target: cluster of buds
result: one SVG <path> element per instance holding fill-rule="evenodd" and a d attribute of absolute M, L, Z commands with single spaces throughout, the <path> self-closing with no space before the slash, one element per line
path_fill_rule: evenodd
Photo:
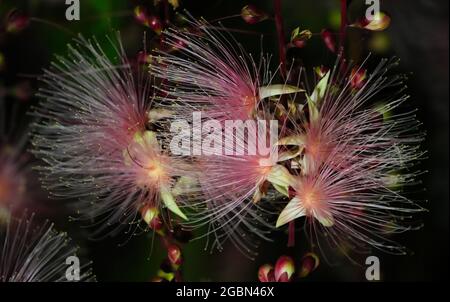
<path fill-rule="evenodd" d="M 288 256 L 281 256 L 277 261 L 274 268 L 271 264 L 266 264 L 262 265 L 259 269 L 258 274 L 259 281 L 264 282 L 289 282 L 291 281 L 295 271 L 295 264 L 292 258 Z"/>
<path fill-rule="evenodd" d="M 155 282 L 172 282 L 181 281 L 181 273 L 180 268 L 183 261 L 181 249 L 178 245 L 169 243 L 167 246 L 167 257 L 161 264 L 156 276 L 150 281 Z"/>
<path fill-rule="evenodd" d="M 183 262 L 182 252 L 179 244 L 174 242 L 184 243 L 187 242 L 191 239 L 191 233 L 183 229 L 178 225 L 171 230 L 167 230 L 163 222 L 157 207 L 147 205 L 142 207 L 140 211 L 143 219 L 150 229 L 160 236 L 167 250 L 167 256 L 161 264 L 156 277 L 151 280 L 155 282 L 174 281 L 179 281 L 181 277 L 180 269 Z"/>

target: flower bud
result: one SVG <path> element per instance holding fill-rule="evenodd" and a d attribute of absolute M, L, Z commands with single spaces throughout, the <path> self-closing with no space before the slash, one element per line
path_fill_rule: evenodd
<path fill-rule="evenodd" d="M 150 28 L 156 33 L 159 35 L 162 31 L 163 27 L 159 17 L 153 15 L 149 15 L 148 10 L 146 9 L 142 6 L 136 6 L 134 10 L 134 15 L 136 20 L 143 25 Z"/>
<path fill-rule="evenodd" d="M 154 16 L 151 16 L 147 19 L 148 23 L 148 25 L 147 26 L 153 30 L 156 34 L 160 35 L 162 31 L 163 27 L 162 23 L 159 17 L 152 15 Z"/>
<path fill-rule="evenodd" d="M 291 279 L 295 271 L 295 266 L 294 262 L 292 258 L 287 256 L 281 256 L 277 261 L 275 265 L 274 273 L 275 275 L 275 281 L 278 282 L 289 282 Z"/>
<path fill-rule="evenodd" d="M 29 17 L 16 9 L 12 9 L 6 16 L 5 27 L 6 32 L 11 33 L 16 33 L 21 31 L 27 27 L 30 21 Z"/>
<path fill-rule="evenodd" d="M 172 281 L 175 277 L 175 275 L 174 270 L 172 265 L 168 259 L 165 259 L 161 264 L 157 274 L 157 277 L 159 277 L 167 281 Z"/>
<path fill-rule="evenodd" d="M 168 248 L 168 258 L 170 262 L 173 266 L 178 267 L 182 262 L 182 255 L 181 251 L 179 247 L 175 245 L 170 245 Z"/>
<path fill-rule="evenodd" d="M 372 31 L 382 31 L 386 29 L 390 24 L 391 19 L 386 13 L 382 12 L 377 12 L 369 19 L 365 17 L 359 20 L 350 26 L 360 28 Z"/>
<path fill-rule="evenodd" d="M 146 205 L 141 210 L 142 219 L 145 221 L 150 228 L 156 231 L 158 231 L 162 229 L 163 224 L 159 216 L 159 212 L 157 208 L 152 206 Z"/>
<path fill-rule="evenodd" d="M 261 266 L 258 271 L 258 278 L 260 282 L 273 282 L 275 278 L 274 277 L 274 273 L 273 266 L 269 264 L 265 264 Z"/>
<path fill-rule="evenodd" d="M 362 68 L 358 67 L 354 67 L 351 72 L 350 79 L 350 83 L 352 88 L 357 89 L 359 89 L 364 85 L 366 77 L 366 70 Z"/>
<path fill-rule="evenodd" d="M 298 48 L 303 48 L 306 44 L 306 43 L 312 36 L 312 35 L 311 31 L 307 29 L 305 30 L 300 31 L 300 30 L 299 26 L 292 31 L 291 37 L 291 41 L 292 45 Z"/>
<path fill-rule="evenodd" d="M 12 88 L 10 92 L 11 95 L 20 101 L 27 101 L 32 95 L 32 89 L 30 84 L 28 81 L 24 81 L 19 83 Z"/>
<path fill-rule="evenodd" d="M 135 19 L 140 23 L 144 25 L 146 24 L 148 17 L 148 13 L 147 9 L 142 6 L 137 6 L 136 8 L 135 6 L 134 13 Z"/>
<path fill-rule="evenodd" d="M 323 66 L 318 66 L 314 67 L 314 70 L 316 74 L 320 79 L 324 77 L 327 73 L 329 70 L 329 69 Z"/>
<path fill-rule="evenodd" d="M 265 20 L 268 19 L 268 15 L 266 13 L 255 6 L 250 4 L 245 6 L 241 9 L 241 16 L 244 21 L 249 24 L 254 24 Z"/>
<path fill-rule="evenodd" d="M 152 55 L 144 51 L 140 51 L 137 55 L 137 60 L 138 64 L 145 64 L 143 65 L 150 64 L 152 61 Z"/>
<path fill-rule="evenodd" d="M 301 260 L 301 265 L 299 275 L 299 277 L 303 278 L 307 276 L 317 268 L 319 264 L 319 259 L 317 255 L 311 252 L 304 255 Z"/>
<path fill-rule="evenodd" d="M 336 50 L 336 45 L 335 40 L 331 31 L 327 29 L 323 29 L 321 33 L 321 36 L 326 46 L 330 51 L 334 53 Z"/>

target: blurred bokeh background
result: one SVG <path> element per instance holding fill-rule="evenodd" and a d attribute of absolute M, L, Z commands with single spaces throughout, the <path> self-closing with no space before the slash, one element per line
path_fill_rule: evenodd
<path fill-rule="evenodd" d="M 373 33 L 352 29 L 348 31 L 347 53 L 349 57 L 357 60 L 371 52 L 378 57 L 398 56 L 401 60 L 398 71 L 409 74 L 408 92 L 411 96 L 407 107 L 418 108 L 417 114 L 428 134 L 423 146 L 428 152 L 420 167 L 428 172 L 422 176 L 426 192 L 418 188 L 412 197 L 418 200 L 427 200 L 428 213 L 422 215 L 424 226 L 421 230 L 399 235 L 395 239 L 405 244 L 412 252 L 402 257 L 375 253 L 381 260 L 382 280 L 405 281 L 436 280 L 448 277 L 449 230 L 449 178 L 449 156 L 448 31 L 448 0 L 384 0 L 380 7 L 392 17 L 388 30 Z M 16 32 L 0 31 L 0 96 L 11 102 L 19 102 L 22 116 L 37 100 L 33 95 L 38 87 L 37 78 L 44 68 L 49 66 L 54 54 L 65 54 L 67 45 L 79 32 L 87 37 L 94 35 L 101 39 L 119 29 L 129 56 L 134 56 L 142 49 L 144 30 L 149 41 L 156 35 L 152 30 L 136 21 L 132 10 L 138 5 L 146 6 L 155 15 L 164 13 L 154 9 L 153 1 L 97 0 L 81 0 L 80 21 L 66 21 L 65 14 L 67 6 L 63 0 L 0 0 L 0 17 L 4 23 L 11 22 L 10 10 L 17 9 L 26 19 L 26 26 Z M 83 248 L 83 255 L 94 261 L 94 269 L 99 281 L 147 281 L 154 275 L 165 253 L 157 241 L 153 242 L 151 233 L 131 238 L 109 238 L 95 242 L 85 241 L 85 233 L 78 222 L 69 223 L 63 210 L 64 201 L 48 201 L 46 206 L 52 208 L 46 215 L 57 222 L 58 228 L 68 231 Z M 205 242 L 197 241 L 185 245 L 183 275 L 187 281 L 224 281 L 257 280 L 257 268 L 262 264 L 275 261 L 282 254 L 300 255 L 308 250 L 307 244 L 300 234 L 295 249 L 286 248 L 286 234 L 275 234 L 275 242 L 262 244 L 256 261 L 249 261 L 230 246 L 221 253 L 211 254 L 203 249 Z M 278 48 L 274 22 L 270 19 L 253 25 L 245 23 L 239 15 L 242 7 L 253 3 L 269 14 L 273 13 L 272 1 L 211 0 L 207 1 L 179 0 L 179 11 L 186 9 L 194 16 L 212 21 L 226 17 L 222 22 L 251 53 L 258 54 L 263 49 L 277 60 Z M 293 50 L 307 68 L 332 62 L 336 56 L 327 50 L 319 34 L 324 27 L 338 32 L 340 21 L 339 0 L 283 0 L 283 14 L 287 37 L 294 28 L 310 29 L 314 35 L 305 48 Z M 304 281 L 328 280 L 356 281 L 364 279 L 364 259 L 360 258 L 360 267 L 343 258 L 332 266 L 322 261 L 319 269 Z M 350 0 L 349 18 L 354 20 L 361 15 L 364 0 Z M 16 122 L 27 123 L 26 117 Z"/>

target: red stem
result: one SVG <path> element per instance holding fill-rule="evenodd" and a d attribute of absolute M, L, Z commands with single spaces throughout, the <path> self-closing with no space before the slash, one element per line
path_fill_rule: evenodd
<path fill-rule="evenodd" d="M 291 247 L 295 246 L 295 223 L 294 221 L 290 221 L 288 225 L 288 247 Z"/>
<path fill-rule="evenodd" d="M 278 38 L 279 53 L 280 69 L 281 74 L 284 79 L 286 76 L 286 51 L 285 34 L 281 9 L 282 0 L 274 0 L 275 21 Z"/>
<path fill-rule="evenodd" d="M 341 0 L 341 15 L 340 34 L 340 49 L 343 49 L 345 46 L 346 31 L 347 25 L 347 0 Z"/>

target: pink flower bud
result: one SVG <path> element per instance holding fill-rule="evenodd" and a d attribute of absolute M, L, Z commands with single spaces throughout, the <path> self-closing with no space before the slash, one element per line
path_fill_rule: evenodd
<path fill-rule="evenodd" d="M 299 48 L 303 48 L 306 44 L 306 43 L 312 36 L 312 35 L 311 31 L 307 29 L 300 31 L 300 28 L 298 27 L 292 31 L 291 36 L 291 44 L 296 47 Z"/>
<path fill-rule="evenodd" d="M 275 277 L 275 281 L 278 282 L 288 282 L 292 279 L 291 278 L 295 271 L 295 266 L 294 262 L 292 258 L 287 256 L 281 256 L 277 261 L 275 265 L 275 269 L 274 271 Z"/>
<path fill-rule="evenodd" d="M 134 10 L 134 15 L 136 20 L 143 25 L 150 28 L 156 33 L 159 35 L 162 31 L 163 27 L 159 17 L 153 15 L 149 15 L 148 11 L 145 7 L 141 6 L 137 6 Z"/>
<path fill-rule="evenodd" d="M 351 87 L 355 89 L 359 89 L 364 85 L 366 77 L 366 70 L 362 68 L 358 67 L 354 67 L 351 72 L 350 77 L 350 81 Z"/>
<path fill-rule="evenodd" d="M 162 229 L 163 224 L 159 216 L 159 212 L 157 208 L 155 207 L 150 206 L 146 205 L 141 210 L 141 214 L 143 219 L 151 229 L 157 231 Z"/>
<path fill-rule="evenodd" d="M 269 264 L 265 264 L 261 266 L 258 271 L 258 278 L 260 282 L 273 282 L 275 278 L 274 277 L 274 273 L 273 266 Z"/>
<path fill-rule="evenodd" d="M 134 10 L 134 15 L 136 20 L 140 23 L 146 26 L 147 26 L 147 21 L 149 17 L 149 15 L 148 11 L 145 7 L 141 6 L 136 6 Z"/>
<path fill-rule="evenodd" d="M 255 6 L 250 4 L 243 7 L 241 11 L 241 16 L 246 23 L 250 24 L 254 24 L 265 20 L 268 19 L 268 15 L 266 13 Z"/>
<path fill-rule="evenodd" d="M 153 30 L 157 35 L 161 34 L 163 28 L 162 23 L 159 17 L 155 16 L 151 16 L 146 20 L 148 21 L 148 25 L 147 26 Z"/>
<path fill-rule="evenodd" d="M 301 266 L 300 270 L 299 277 L 303 278 L 307 276 L 316 269 L 319 265 L 319 259 L 317 255 L 313 253 L 307 253 L 302 257 L 301 262 Z"/>
<path fill-rule="evenodd" d="M 168 258 L 172 265 L 178 266 L 181 265 L 182 261 L 182 255 L 181 251 L 179 247 L 175 245 L 170 245 L 168 248 Z"/>
<path fill-rule="evenodd" d="M 335 40 L 331 31 L 327 29 L 323 29 L 321 33 L 321 36 L 326 46 L 330 51 L 334 53 L 336 50 L 336 45 Z"/>
<path fill-rule="evenodd" d="M 16 33 L 21 31 L 28 26 L 28 25 L 30 21 L 29 17 L 16 9 L 12 9 L 6 16 L 5 27 L 6 32 L 11 33 Z"/>

